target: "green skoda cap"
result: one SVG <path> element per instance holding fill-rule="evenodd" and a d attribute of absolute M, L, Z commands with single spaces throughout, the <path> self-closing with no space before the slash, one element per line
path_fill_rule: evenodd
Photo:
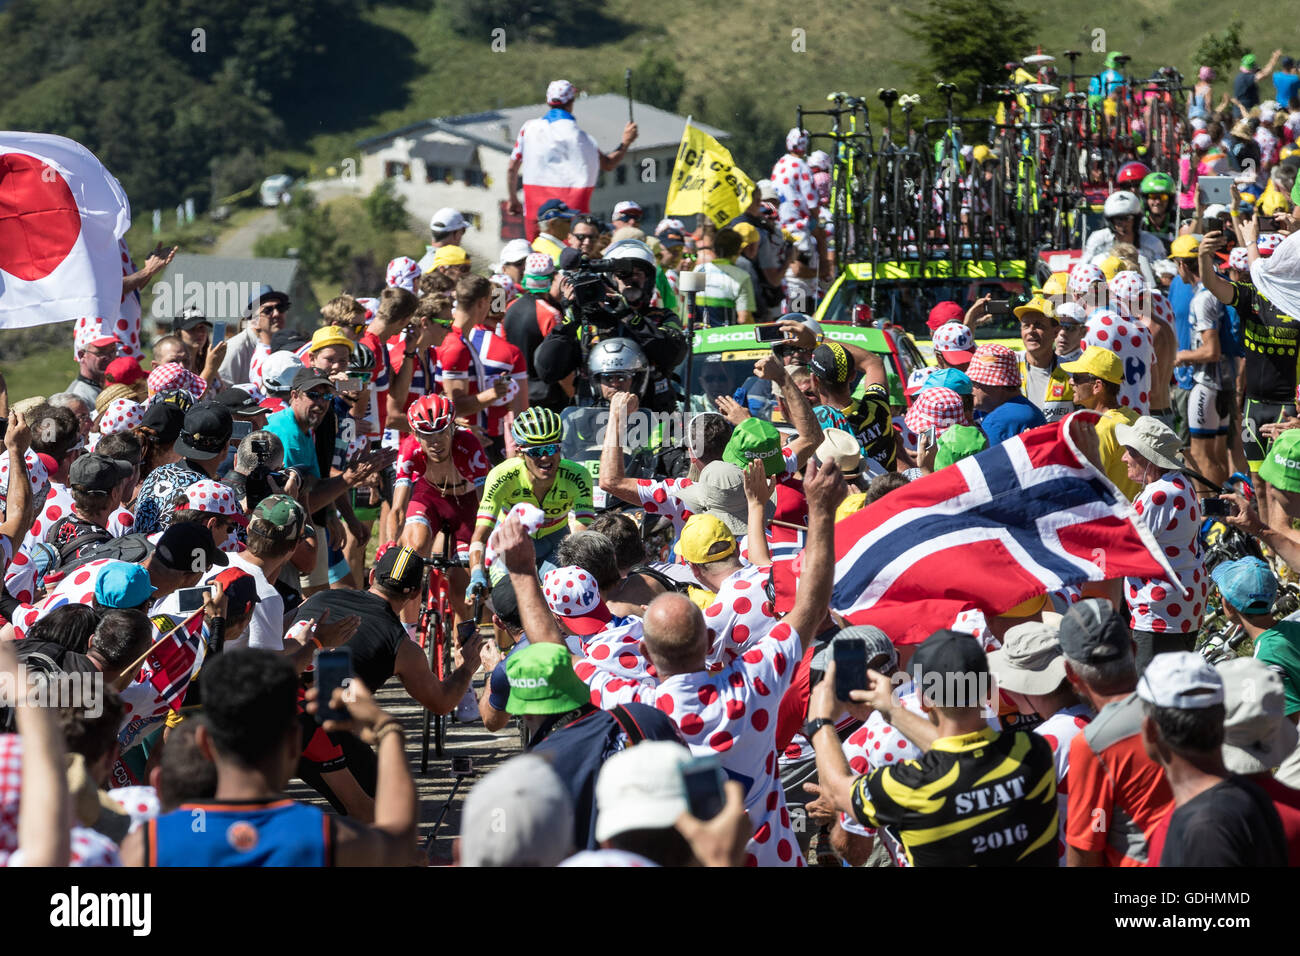
<path fill-rule="evenodd" d="M 1256 56 L 1252 53 L 1248 53 L 1241 58 L 1240 65 L 1241 69 L 1254 70 L 1258 69 L 1258 61 Z"/>
<path fill-rule="evenodd" d="M 282 494 L 274 494 L 265 498 L 256 505 L 252 516 L 273 525 L 279 533 L 293 528 L 295 533 L 301 533 L 306 523 L 307 516 L 301 505 L 292 497 Z"/>
<path fill-rule="evenodd" d="M 985 434 L 976 426 L 952 425 L 938 439 L 934 469 L 940 469 L 988 448 L 989 444 Z"/>
<path fill-rule="evenodd" d="M 770 478 L 784 473 L 785 467 L 780 434 L 774 425 L 765 420 L 752 417 L 745 420 L 735 428 L 724 450 L 722 458 L 726 462 L 743 469 L 753 460 L 758 459 L 763 461 L 765 473 Z"/>
<path fill-rule="evenodd" d="M 1269 484 L 1283 491 L 1292 492 L 1300 491 L 1300 429 L 1290 429 L 1281 433 L 1268 449 L 1264 462 L 1259 469 L 1259 477 Z"/>
<path fill-rule="evenodd" d="M 590 701 L 590 691 L 573 670 L 569 653 L 565 645 L 549 644 L 532 644 L 512 654 L 506 662 L 506 672 L 510 688 L 506 711 L 512 715 L 547 715 L 567 713 Z"/>

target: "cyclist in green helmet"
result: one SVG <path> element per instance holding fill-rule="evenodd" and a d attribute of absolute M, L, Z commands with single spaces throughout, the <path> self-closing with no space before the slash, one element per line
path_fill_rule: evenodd
<path fill-rule="evenodd" d="M 585 468 L 560 456 L 563 426 L 559 415 L 546 407 L 532 406 L 516 417 L 511 429 L 517 448 L 516 456 L 492 468 L 485 481 L 469 551 L 470 580 L 467 601 L 477 589 L 489 590 L 491 585 L 485 567 L 486 544 L 497 522 L 517 504 L 528 504 L 542 511 L 541 523 L 530 532 L 535 541 L 539 568 L 544 571 L 555 567 L 551 557 L 559 543 L 568 535 L 570 514 L 582 525 L 589 525 L 594 518 L 591 480 Z M 494 567 L 494 578 L 504 574 L 504 567 Z"/>
<path fill-rule="evenodd" d="M 1152 172 L 1141 180 L 1140 189 L 1144 201 L 1145 209 L 1143 229 L 1158 236 L 1167 247 L 1172 240 L 1174 231 L 1173 198 L 1177 188 L 1173 177 L 1163 172 Z"/>

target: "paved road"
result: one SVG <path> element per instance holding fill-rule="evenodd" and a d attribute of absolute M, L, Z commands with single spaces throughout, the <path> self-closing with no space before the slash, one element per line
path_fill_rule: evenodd
<path fill-rule="evenodd" d="M 419 836 L 421 847 L 425 846 L 434 829 L 434 824 L 450 794 L 455 780 L 451 773 L 451 755 L 471 756 L 475 774 L 460 785 L 439 829 L 432 856 L 445 860 L 452 858 L 452 838 L 459 832 L 461 807 L 465 796 L 475 781 L 520 750 L 518 732 L 512 724 L 497 734 L 488 733 L 479 721 L 469 724 L 449 724 L 447 757 L 437 761 L 431 753 L 427 775 L 420 775 L 422 709 L 404 691 L 396 680 L 391 680 L 378 696 L 381 707 L 403 721 L 406 731 L 408 761 L 416 783 L 419 800 Z M 329 804 L 299 781 L 293 780 L 289 789 L 290 795 L 329 810 Z M 476 685 L 476 693 L 481 693 L 481 674 Z"/>
<path fill-rule="evenodd" d="M 265 209 L 260 211 L 246 223 L 222 236 L 213 249 L 213 254 L 233 258 L 254 258 L 253 247 L 258 239 L 283 228 L 277 209 Z"/>

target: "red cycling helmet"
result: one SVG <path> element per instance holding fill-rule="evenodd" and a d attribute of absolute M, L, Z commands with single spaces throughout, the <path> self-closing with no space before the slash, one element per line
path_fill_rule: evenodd
<path fill-rule="evenodd" d="M 1116 175 L 1116 189 L 1128 189 L 1137 192 L 1143 179 L 1151 173 L 1150 168 L 1142 162 L 1132 161 L 1121 166 Z"/>
<path fill-rule="evenodd" d="M 409 407 L 409 420 L 413 429 L 420 434 L 429 435 L 441 431 L 450 425 L 454 416 L 452 403 L 442 395 L 430 394 L 423 396 Z"/>

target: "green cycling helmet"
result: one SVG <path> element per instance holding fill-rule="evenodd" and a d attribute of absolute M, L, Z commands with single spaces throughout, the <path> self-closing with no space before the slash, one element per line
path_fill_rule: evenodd
<path fill-rule="evenodd" d="M 1173 195 L 1176 191 L 1176 185 L 1173 179 L 1169 174 L 1161 172 L 1152 172 L 1141 181 L 1140 192 L 1144 195 L 1158 194 Z"/>
<path fill-rule="evenodd" d="M 559 441 L 562 434 L 562 425 L 560 417 L 552 410 L 537 405 L 527 409 L 515 418 L 511 428 L 512 435 L 518 445 L 528 445 L 545 444 Z"/>

